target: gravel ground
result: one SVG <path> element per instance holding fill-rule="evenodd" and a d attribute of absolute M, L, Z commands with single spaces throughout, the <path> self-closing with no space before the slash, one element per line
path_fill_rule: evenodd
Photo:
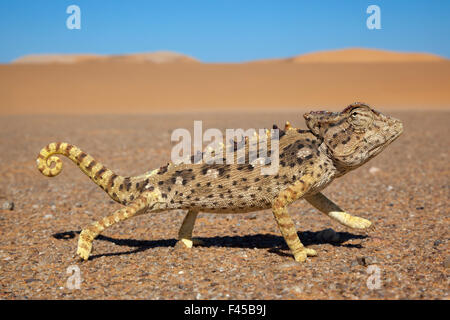
<path fill-rule="evenodd" d="M 193 233 L 205 243 L 190 250 L 175 245 L 177 232 L 183 218 L 183 211 L 144 215 L 113 226 L 95 241 L 93 257 L 83 264 L 74 258 L 79 231 L 85 226 L 120 207 L 65 158 L 63 172 L 51 179 L 41 175 L 36 168 L 35 159 L 40 149 L 51 141 L 66 141 L 77 145 L 120 175 L 135 175 L 164 164 L 170 157 L 170 135 L 173 129 L 181 127 L 192 129 L 194 120 L 203 120 L 203 128 L 264 128 L 289 119 L 294 126 L 305 127 L 300 114 L 253 115 L 231 114 L 195 114 L 144 116 L 18 116 L 0 117 L 1 164 L 0 169 L 0 299 L 116 299 L 445 299 L 449 299 L 449 161 L 448 157 L 450 112 L 401 112 L 393 115 L 404 121 L 405 133 L 381 154 L 366 165 L 334 182 L 324 193 L 349 212 L 373 221 L 377 228 L 367 233 L 347 229 L 319 213 L 304 201 L 297 201 L 290 210 L 304 244 L 317 250 L 318 257 L 309 258 L 305 264 L 294 262 L 280 234 L 270 211 L 245 214 L 216 215 L 201 213 Z M 69 289 L 74 284 L 71 266 L 79 267 L 81 279 L 80 289 Z"/>

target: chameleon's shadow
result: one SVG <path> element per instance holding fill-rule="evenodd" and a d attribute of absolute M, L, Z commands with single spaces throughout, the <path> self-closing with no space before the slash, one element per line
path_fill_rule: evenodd
<path fill-rule="evenodd" d="M 223 236 L 199 238 L 194 238 L 201 240 L 202 243 L 196 246 L 207 247 L 221 247 L 248 248 L 269 249 L 269 252 L 284 256 L 290 256 L 289 250 L 283 237 L 272 234 L 255 234 L 257 235 L 234 236 Z M 116 245 L 136 248 L 133 250 L 123 252 L 99 254 L 90 256 L 90 260 L 106 256 L 110 256 L 125 255 L 145 251 L 152 248 L 161 247 L 174 247 L 177 243 L 176 239 L 147 240 L 125 239 L 117 239 L 102 235 L 99 235 L 96 240 L 113 242 Z M 357 239 L 364 239 L 368 237 L 367 235 L 359 235 L 346 232 L 336 232 L 337 237 L 332 241 L 323 240 L 322 231 L 313 232 L 309 231 L 297 232 L 302 243 L 306 246 L 324 244 L 330 244 L 334 246 L 339 246 L 351 248 L 362 248 L 361 244 L 345 244 L 348 240 Z M 53 234 L 53 238 L 67 240 L 75 238 L 81 231 L 69 231 L 60 233 Z"/>

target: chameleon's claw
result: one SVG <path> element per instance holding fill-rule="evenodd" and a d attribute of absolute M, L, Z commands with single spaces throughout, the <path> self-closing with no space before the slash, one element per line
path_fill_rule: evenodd
<path fill-rule="evenodd" d="M 313 249 L 308 248 L 304 248 L 303 250 L 294 254 L 294 257 L 295 261 L 300 262 L 304 262 L 308 256 L 317 256 L 317 252 Z"/>
<path fill-rule="evenodd" d="M 375 231 L 377 230 L 377 229 L 376 225 L 372 223 L 371 222 L 370 226 L 365 229 L 367 231 L 372 231 L 370 232 Z"/>

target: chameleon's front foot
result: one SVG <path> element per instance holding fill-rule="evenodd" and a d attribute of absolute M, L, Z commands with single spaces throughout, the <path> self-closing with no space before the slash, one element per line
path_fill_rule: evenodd
<path fill-rule="evenodd" d="M 368 229 L 372 226 L 372 222 L 366 219 L 360 217 L 354 216 L 342 211 L 333 211 L 328 213 L 329 216 L 344 225 L 353 229 Z"/>
<path fill-rule="evenodd" d="M 366 219 L 354 216 L 352 216 L 352 218 L 350 221 L 350 227 L 356 229 L 372 229 L 374 225 L 373 226 L 372 222 Z"/>
<path fill-rule="evenodd" d="M 295 261 L 300 262 L 304 262 L 308 256 L 317 256 L 317 252 L 313 249 L 307 248 L 305 248 L 302 250 L 294 253 L 294 257 Z"/>
<path fill-rule="evenodd" d="M 90 254 L 92 250 L 92 242 L 93 240 L 88 230 L 83 230 L 80 235 L 78 243 L 77 254 L 81 259 L 85 261 L 88 260 Z"/>

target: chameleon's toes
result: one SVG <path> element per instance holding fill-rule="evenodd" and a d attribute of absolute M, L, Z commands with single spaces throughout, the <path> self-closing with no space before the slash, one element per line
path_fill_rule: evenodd
<path fill-rule="evenodd" d="M 306 260 L 307 256 L 306 251 L 304 250 L 301 251 L 296 253 L 294 253 L 294 257 L 295 261 L 300 262 L 304 262 Z"/>
<path fill-rule="evenodd" d="M 372 222 L 366 219 L 358 217 L 351 217 L 353 218 L 351 222 L 352 223 L 352 227 L 356 229 L 368 229 L 372 226 L 373 226 Z"/>
<path fill-rule="evenodd" d="M 294 257 L 295 261 L 300 262 L 304 262 L 308 256 L 317 256 L 317 252 L 313 249 L 308 248 L 304 248 L 304 249 L 298 252 L 294 253 Z"/>
<path fill-rule="evenodd" d="M 313 249 L 307 248 L 303 249 L 306 251 L 307 256 L 317 256 L 317 252 Z"/>
<path fill-rule="evenodd" d="M 183 246 L 187 248 L 191 248 L 195 245 L 202 245 L 203 243 L 203 241 L 198 239 L 189 239 L 183 238 L 178 241 L 183 244 Z"/>
<path fill-rule="evenodd" d="M 77 254 L 81 259 L 85 261 L 88 260 L 90 254 L 92 249 L 92 243 L 84 242 L 86 241 L 79 241 L 77 252 Z"/>
<path fill-rule="evenodd" d="M 187 239 L 183 238 L 178 241 L 178 242 L 184 245 L 184 247 L 188 248 L 192 248 L 193 244 L 193 240 L 191 239 Z"/>

